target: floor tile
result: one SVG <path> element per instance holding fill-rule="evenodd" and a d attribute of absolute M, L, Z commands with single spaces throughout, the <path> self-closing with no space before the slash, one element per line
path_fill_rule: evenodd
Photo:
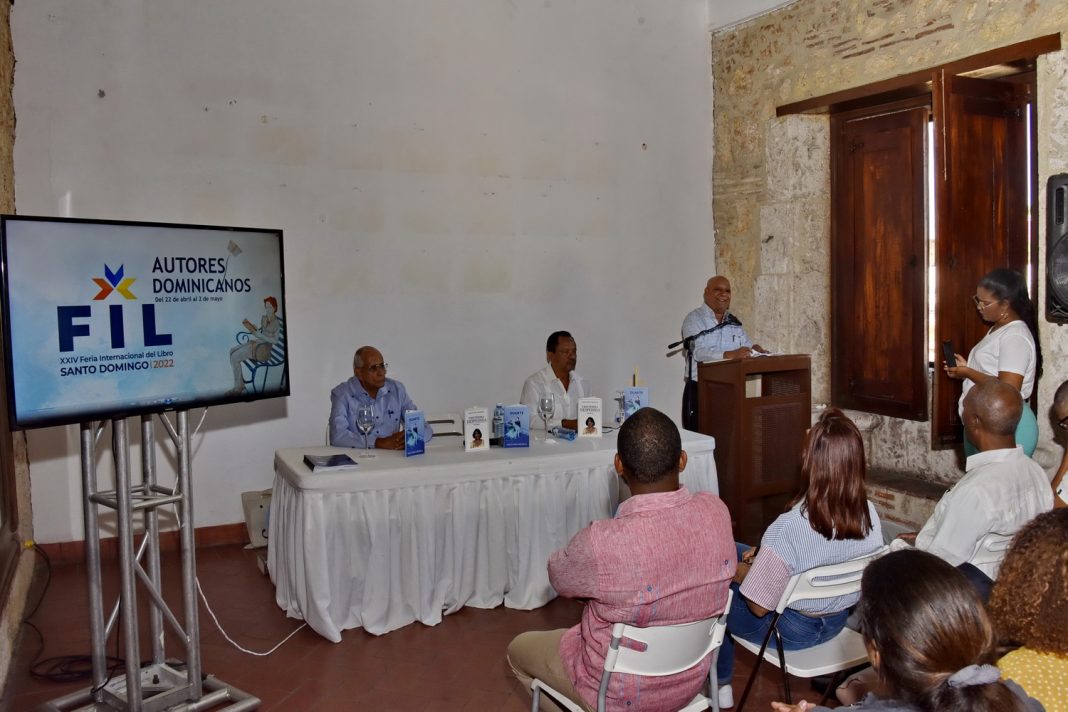
<path fill-rule="evenodd" d="M 199 603 L 203 671 L 262 699 L 261 710 L 279 711 L 344 710 L 516 712 L 529 710 L 530 696 L 511 675 L 504 656 L 507 643 L 520 632 L 568 627 L 580 620 L 582 604 L 559 598 L 534 611 L 464 608 L 432 627 L 416 623 L 382 636 L 373 636 L 360 629 L 343 632 L 341 643 L 331 643 L 305 627 L 274 653 L 264 657 L 249 655 L 234 648 L 216 629 L 203 604 Z M 198 571 L 206 597 L 228 633 L 243 647 L 263 653 L 302 624 L 290 618 L 275 604 L 272 584 L 257 570 L 254 553 L 233 544 L 197 549 Z M 44 636 L 45 649 L 41 657 L 89 653 L 86 570 L 84 564 L 69 564 L 53 569 L 52 581 L 32 621 Z M 88 686 L 90 681 L 50 682 L 31 677 L 28 667 L 41 642 L 29 627 L 24 625 L 0 703 L 0 712 L 22 712 Z M 777 670 L 766 666 L 761 671 L 747 710 L 768 710 L 770 701 L 782 697 Z M 163 554 L 164 597 L 176 613 L 182 611 L 178 554 Z M 734 684 L 737 700 L 751 668 L 753 657 L 741 650 L 738 655 Z M 114 601 L 118 575 L 114 562 L 104 566 L 104 588 L 107 601 Z M 167 634 L 167 656 L 178 660 L 185 655 L 172 633 Z M 816 699 L 805 681 L 794 681 L 795 698 Z M 30 601 L 36 602 L 45 578 L 41 564 Z M 150 655 L 146 621 L 143 625 L 141 659 Z M 109 654 L 116 651 L 114 634 L 109 640 Z M 145 612 L 144 595 L 139 595 L 139 608 Z"/>

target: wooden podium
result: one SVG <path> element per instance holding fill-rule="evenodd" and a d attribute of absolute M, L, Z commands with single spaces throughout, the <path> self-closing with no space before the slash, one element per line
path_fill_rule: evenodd
<path fill-rule="evenodd" d="M 734 536 L 737 541 L 757 545 L 767 526 L 780 514 L 799 490 L 802 443 L 811 421 L 811 390 L 810 359 L 809 355 L 783 355 L 703 363 L 698 367 L 698 430 L 716 438 L 715 455 L 721 497 L 729 507 L 734 524 Z"/>

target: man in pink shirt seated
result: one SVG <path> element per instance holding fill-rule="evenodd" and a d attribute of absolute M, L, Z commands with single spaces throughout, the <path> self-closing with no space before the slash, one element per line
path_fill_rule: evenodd
<path fill-rule="evenodd" d="M 676 426 L 664 413 L 645 407 L 628 418 L 619 430 L 615 468 L 633 494 L 620 505 L 614 519 L 593 522 L 549 558 L 549 580 L 560 595 L 587 601 L 579 624 L 569 629 L 528 632 L 517 636 L 508 647 L 508 660 L 516 677 L 528 688 L 536 677 L 589 710 L 595 710 L 605 654 L 616 621 L 638 626 L 678 624 L 707 618 L 723 611 L 737 558 L 727 507 L 714 493 L 690 493 L 678 480 L 688 461 Z M 659 712 L 681 708 L 701 690 L 712 656 L 685 672 L 663 678 L 615 674 L 607 694 L 607 710 L 624 712 Z M 541 697 L 543 711 L 560 709 L 544 693 Z"/>

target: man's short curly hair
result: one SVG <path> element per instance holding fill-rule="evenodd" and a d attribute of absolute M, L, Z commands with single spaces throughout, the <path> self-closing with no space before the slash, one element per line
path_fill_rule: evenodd
<path fill-rule="evenodd" d="M 1068 509 L 1057 509 L 1037 516 L 1017 533 L 1004 559 L 990 597 L 989 609 L 1002 641 L 1045 653 L 1068 654 L 1068 591 Z"/>
<path fill-rule="evenodd" d="M 620 428 L 617 440 L 617 451 L 626 472 L 638 482 L 648 484 L 658 481 L 667 476 L 678 472 L 681 449 L 681 437 L 677 427 L 666 414 L 650 407 L 643 407 L 628 417 Z"/>

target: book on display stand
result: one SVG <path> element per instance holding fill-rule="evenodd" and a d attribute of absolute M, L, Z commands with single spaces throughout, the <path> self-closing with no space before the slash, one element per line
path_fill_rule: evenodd
<path fill-rule="evenodd" d="M 624 390 L 624 408 L 625 416 L 628 417 L 641 408 L 649 405 L 649 389 L 646 387 L 629 387 Z"/>
<path fill-rule="evenodd" d="M 597 397 L 579 398 L 577 411 L 578 438 L 599 438 L 602 434 L 602 399 Z"/>
<path fill-rule="evenodd" d="M 525 405 L 510 405 L 504 407 L 504 433 L 502 445 L 506 448 L 529 447 L 530 443 L 530 417 L 529 408 Z"/>
<path fill-rule="evenodd" d="M 469 452 L 488 452 L 491 433 L 487 407 L 472 407 L 464 410 L 464 451 Z"/>
<path fill-rule="evenodd" d="M 405 454 L 406 457 L 423 454 L 425 453 L 425 439 L 426 425 L 424 412 L 419 410 L 413 410 L 404 412 Z"/>

